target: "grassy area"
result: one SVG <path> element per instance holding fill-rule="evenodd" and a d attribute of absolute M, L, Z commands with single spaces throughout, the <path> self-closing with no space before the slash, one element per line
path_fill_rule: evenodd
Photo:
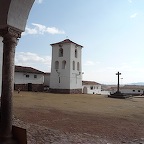
<path fill-rule="evenodd" d="M 83 113 L 96 114 L 112 116 L 119 117 L 136 118 L 144 118 L 144 98 L 140 98 L 122 99 L 117 99 L 107 98 L 106 96 L 98 95 L 77 94 L 53 94 L 49 93 L 29 92 L 20 92 L 19 94 L 15 91 L 13 100 L 15 109 L 20 108 L 34 108 L 43 111 L 47 109 L 55 109 L 65 111 Z"/>

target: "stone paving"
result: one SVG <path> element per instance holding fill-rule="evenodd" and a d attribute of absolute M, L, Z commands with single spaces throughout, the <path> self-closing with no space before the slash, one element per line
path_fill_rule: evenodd
<path fill-rule="evenodd" d="M 28 144 L 144 144 L 144 138 L 139 139 L 141 140 L 135 139 L 134 140 L 127 142 L 123 141 L 119 142 L 113 141 L 109 141 L 105 139 L 98 137 L 100 136 L 93 135 L 86 133 L 81 134 L 79 133 L 63 133 L 56 130 L 50 129 L 46 127 L 35 124 L 29 123 L 27 124 L 20 120 L 15 118 L 13 118 L 13 124 L 16 126 L 20 126 L 18 127 L 25 128 L 27 131 L 27 140 Z"/>

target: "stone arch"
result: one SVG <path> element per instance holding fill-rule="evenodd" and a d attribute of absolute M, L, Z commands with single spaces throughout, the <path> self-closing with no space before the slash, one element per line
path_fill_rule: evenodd
<path fill-rule="evenodd" d="M 55 68 L 56 70 L 59 69 L 59 61 L 55 61 Z"/>
<path fill-rule="evenodd" d="M 62 62 L 62 69 L 66 69 L 66 61 L 64 59 Z"/>
<path fill-rule="evenodd" d="M 77 49 L 75 49 L 75 58 L 77 58 Z"/>
<path fill-rule="evenodd" d="M 63 48 L 60 48 L 59 51 L 59 57 L 63 57 Z"/>
<path fill-rule="evenodd" d="M 84 87 L 83 89 L 83 93 L 86 94 L 87 94 L 87 90 L 88 92 L 87 87 Z"/>
<path fill-rule="evenodd" d="M 73 68 L 74 71 L 75 69 L 75 61 L 72 62 Z"/>

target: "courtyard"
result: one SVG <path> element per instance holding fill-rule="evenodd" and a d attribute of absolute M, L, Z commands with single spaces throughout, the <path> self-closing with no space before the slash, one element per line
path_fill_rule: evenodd
<path fill-rule="evenodd" d="M 71 144 L 77 143 L 81 144 L 92 143 L 92 144 L 97 143 L 104 144 L 109 143 L 113 144 L 124 143 L 137 143 L 144 142 L 144 97 L 134 97 L 126 99 L 113 99 L 106 96 L 100 95 L 74 94 L 53 94 L 49 93 L 27 92 L 22 92 L 18 93 L 15 91 L 13 99 L 14 107 L 14 124 L 27 129 L 28 139 L 28 144 L 32 143 L 35 144 L 55 143 L 56 144 Z"/>

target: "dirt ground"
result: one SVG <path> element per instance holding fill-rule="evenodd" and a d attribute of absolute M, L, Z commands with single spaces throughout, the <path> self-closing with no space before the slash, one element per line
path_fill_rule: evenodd
<path fill-rule="evenodd" d="M 13 98 L 14 108 L 14 113 L 15 117 L 27 123 L 31 123 L 50 128 L 50 129 L 57 130 L 63 133 L 84 134 L 95 135 L 113 142 L 126 143 L 138 140 L 144 140 L 144 97 L 135 97 L 127 99 L 114 99 L 99 95 L 87 95 L 83 94 L 79 95 L 75 94 L 76 95 L 56 94 L 42 93 L 20 92 L 19 95 L 16 91 Z"/>

